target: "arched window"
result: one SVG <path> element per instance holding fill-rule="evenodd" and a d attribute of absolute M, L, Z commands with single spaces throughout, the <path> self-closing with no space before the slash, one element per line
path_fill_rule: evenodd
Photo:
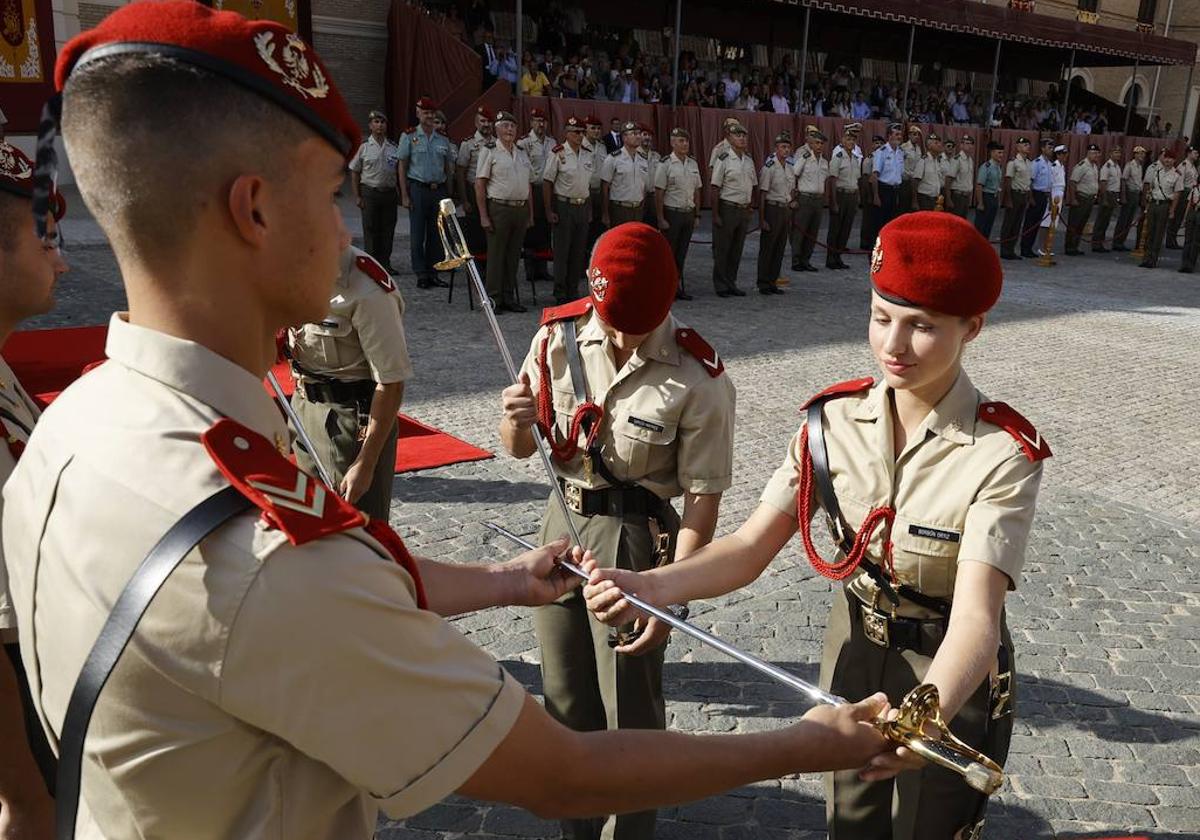
<path fill-rule="evenodd" d="M 1132 100 L 1132 106 L 1135 112 L 1137 110 L 1143 97 L 1142 89 L 1140 84 L 1136 82 L 1132 82 L 1126 85 L 1125 93 L 1122 98 L 1122 105 L 1128 108 Z"/>

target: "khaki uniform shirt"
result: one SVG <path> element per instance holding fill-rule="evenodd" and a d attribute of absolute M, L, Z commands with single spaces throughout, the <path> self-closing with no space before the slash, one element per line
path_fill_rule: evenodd
<path fill-rule="evenodd" d="M 641 150 L 647 161 L 647 187 L 646 192 L 652 194 L 654 190 L 654 186 L 657 175 L 657 169 L 663 159 L 660 153 L 653 149 L 647 150 Z"/>
<path fill-rule="evenodd" d="M 517 146 L 524 148 L 529 157 L 533 171 L 533 183 L 538 184 L 542 181 L 546 162 L 553 148 L 558 145 L 556 140 L 548 134 L 539 139 L 532 130 L 529 134 L 517 140 Z"/>
<path fill-rule="evenodd" d="M 0 416 L 6 440 L 0 441 L 0 486 L 7 482 L 16 465 L 16 460 L 9 446 L 16 443 L 27 444 L 40 412 L 38 406 L 20 384 L 6 362 L 0 357 Z M 9 643 L 16 640 L 16 616 L 12 606 L 2 552 L 0 552 L 0 642 Z M 4 505 L 0 502 L 0 514 Z"/>
<path fill-rule="evenodd" d="M 1000 427 L 977 419 L 979 403 L 986 401 L 963 372 L 913 436 L 902 454 L 894 459 L 892 420 L 885 382 L 858 394 L 829 400 L 824 407 L 824 428 L 834 489 L 847 523 L 857 530 L 872 508 L 890 506 L 897 512 L 891 531 L 896 579 L 930 596 L 949 599 L 953 594 L 959 561 L 980 561 L 1003 571 L 1014 589 L 1022 569 L 1042 471 L 1042 462 L 1030 462 L 1012 436 Z M 793 436 L 784 459 L 762 494 L 761 500 L 791 518 L 797 517 L 797 490 L 802 453 L 799 433 Z M 849 581 L 850 590 L 869 605 L 875 597 L 876 587 L 864 571 Z M 876 531 L 867 551 L 872 560 L 882 565 L 882 529 Z M 932 613 L 903 600 L 898 614 L 913 617 L 932 617 Z"/>
<path fill-rule="evenodd" d="M 973 160 L 966 152 L 960 152 L 951 159 L 945 173 L 945 177 L 954 178 L 950 190 L 955 193 L 973 193 L 976 168 Z"/>
<path fill-rule="evenodd" d="M 714 146 L 711 152 L 708 167 L 710 171 L 715 167 L 717 160 L 721 154 L 733 151 L 728 139 L 723 139 Z"/>
<path fill-rule="evenodd" d="M 493 138 L 486 137 L 477 131 L 472 138 L 467 139 L 460 145 L 456 161 L 457 167 L 465 169 L 465 179 L 468 184 L 473 184 L 476 178 L 478 164 L 482 150 L 487 142 L 494 142 Z"/>
<path fill-rule="evenodd" d="M 607 157 L 601 173 L 601 180 L 610 184 L 609 199 L 613 201 L 638 202 L 644 199 L 649 181 L 648 160 L 636 150 L 631 154 L 623 147 Z"/>
<path fill-rule="evenodd" d="M 844 147 L 837 147 L 829 163 L 829 176 L 836 178 L 835 189 L 842 191 L 858 191 L 862 172 L 863 158 L 852 154 L 846 154 Z"/>
<path fill-rule="evenodd" d="M 355 260 L 367 253 L 352 246 L 342 254 L 340 274 L 333 290 L 329 314 L 321 322 L 306 324 L 290 331 L 292 356 L 301 369 L 342 381 L 371 380 L 380 384 L 391 384 L 406 381 L 412 377 L 413 371 L 407 347 L 403 322 L 405 303 L 398 289 L 389 293 L 356 267 Z"/>
<path fill-rule="evenodd" d="M 776 154 L 772 154 L 765 162 L 759 173 L 758 182 L 766 200 L 771 203 L 786 205 L 792 201 L 795 185 L 795 178 L 787 161 L 780 162 Z"/>
<path fill-rule="evenodd" d="M 918 161 L 924 157 L 924 153 L 920 147 L 907 140 L 900 144 L 900 149 L 904 154 L 904 178 L 913 178 L 915 169 Z"/>
<path fill-rule="evenodd" d="M 913 177 L 916 184 L 916 190 L 918 194 L 933 197 L 940 195 L 944 186 L 942 165 L 938 160 L 928 154 L 917 162 L 913 172 Z"/>
<path fill-rule="evenodd" d="M 1144 172 L 1143 165 L 1135 159 L 1129 161 L 1125 166 L 1123 172 L 1123 177 L 1124 183 L 1128 191 L 1129 196 L 1136 196 L 1141 194 L 1144 177 Z"/>
<path fill-rule="evenodd" d="M 1011 179 L 1010 184 L 1010 190 L 1018 192 L 1028 192 L 1031 186 L 1032 178 L 1032 167 L 1029 160 L 1018 155 L 1008 161 L 1005 171 L 1005 176 Z"/>
<path fill-rule="evenodd" d="M 580 199 L 589 197 L 589 186 L 593 173 L 594 156 L 591 151 L 581 146 L 577 153 L 568 143 L 556 148 L 547 159 L 543 175 L 544 180 L 552 182 L 555 195 L 567 198 Z"/>
<path fill-rule="evenodd" d="M 361 145 L 349 163 L 350 170 L 360 174 L 360 184 L 370 187 L 381 189 L 395 189 L 397 185 L 397 164 L 399 157 L 398 145 L 385 138 L 382 145 L 375 140 L 373 136 L 369 136 Z"/>
<path fill-rule="evenodd" d="M 589 190 L 600 190 L 601 186 L 601 175 L 605 160 L 608 158 L 608 152 L 602 141 L 597 141 L 594 146 L 588 146 L 585 139 L 584 144 L 590 151 L 593 157 L 591 174 L 589 185 Z"/>
<path fill-rule="evenodd" d="M 862 160 L 862 176 L 868 179 L 874 170 L 874 153 L 869 154 L 865 154 Z"/>
<path fill-rule="evenodd" d="M 690 156 L 682 160 L 673 153 L 664 158 L 655 171 L 655 188 L 664 190 L 664 207 L 686 211 L 695 211 L 695 191 L 702 186 L 702 180 L 697 162 Z"/>
<path fill-rule="evenodd" d="M 796 189 L 800 194 L 813 195 L 824 195 L 826 181 L 830 173 L 829 162 L 824 158 L 814 153 L 811 148 L 807 146 L 794 155 L 794 164 L 793 173 L 796 179 Z"/>
<path fill-rule="evenodd" d="M 710 174 L 710 184 L 719 188 L 719 199 L 741 205 L 748 205 L 751 201 L 753 190 L 758 182 L 754 161 L 748 152 L 740 154 L 732 150 L 718 158 Z"/>
<path fill-rule="evenodd" d="M 1077 193 L 1086 196 L 1095 196 L 1099 190 L 1099 172 L 1098 167 L 1086 159 L 1078 162 L 1072 170 L 1071 175 L 1071 181 L 1075 184 Z"/>
<path fill-rule="evenodd" d="M 1182 176 L 1182 189 L 1189 190 L 1198 183 L 1198 175 L 1196 167 L 1189 161 L 1185 159 L 1176 166 Z"/>
<path fill-rule="evenodd" d="M 1154 200 L 1171 200 L 1177 192 L 1181 191 L 1183 178 L 1177 167 L 1166 169 L 1160 162 L 1156 161 L 1146 170 L 1145 182 L 1149 187 L 1149 199 Z"/>
<path fill-rule="evenodd" d="M 1101 189 L 1111 193 L 1119 194 L 1121 190 L 1122 169 L 1119 163 L 1117 163 L 1110 158 L 1100 167 L 1099 174 L 1099 178 Z"/>
<path fill-rule="evenodd" d="M 486 193 L 488 198 L 516 201 L 528 200 L 530 196 L 530 185 L 535 179 L 530 160 L 525 151 L 514 144 L 513 150 L 506 149 L 502 143 L 496 142 L 492 144 L 485 144 L 484 149 L 480 156 L 476 177 L 488 179 Z"/>
<path fill-rule="evenodd" d="M 524 703 L 525 692 L 492 659 L 439 617 L 415 606 L 415 582 L 362 528 L 295 545 L 252 510 L 222 525 L 182 562 L 155 597 L 100 697 L 90 724 L 83 770 L 78 837 L 94 840 L 273 838 L 332 840 L 372 838 L 380 808 L 395 817 L 419 813 L 462 785 L 507 735 Z M 287 428 L 259 377 L 198 344 L 128 324 L 118 316 L 111 322 L 106 351 L 110 360 L 74 384 L 48 410 L 5 491 L 4 543 L 34 705 L 54 745 L 74 681 L 116 597 L 156 541 L 198 503 L 228 485 L 199 439 L 217 420 L 229 417 L 287 450 Z"/>
<path fill-rule="evenodd" d="M 605 414 L 597 439 L 607 466 L 619 480 L 638 483 L 663 498 L 673 498 L 683 493 L 712 494 L 727 490 L 732 484 L 732 452 L 735 412 L 735 390 L 726 373 L 712 378 L 696 358 L 676 344 L 675 331 L 686 326 L 671 315 L 647 337 L 620 371 L 615 369 L 611 344 L 592 312 L 577 319 L 577 339 L 586 379 L 586 392 L 591 401 L 604 408 Z M 565 440 L 576 403 L 560 328 L 553 331 L 547 354 L 556 419 L 556 437 Z M 596 488 L 607 486 L 599 471 L 586 472 L 582 453 L 568 464 L 554 463 L 560 476 L 583 487 Z M 535 395 L 539 388 L 538 353 L 549 328 L 543 326 L 536 334 L 521 370 L 528 375 Z"/>

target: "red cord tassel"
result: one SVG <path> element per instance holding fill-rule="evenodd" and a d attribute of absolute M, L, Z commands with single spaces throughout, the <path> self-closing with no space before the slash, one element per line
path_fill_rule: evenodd
<path fill-rule="evenodd" d="M 604 408 L 590 401 L 577 406 L 570 422 L 567 439 L 559 441 L 555 433 L 555 412 L 550 382 L 551 378 L 548 362 L 548 345 L 554 328 L 551 324 L 540 346 L 537 360 L 539 371 L 539 388 L 537 397 L 538 427 L 549 446 L 555 459 L 562 463 L 570 462 L 579 452 L 578 438 L 586 419 L 592 418 L 591 428 L 587 435 L 585 447 L 591 450 L 604 416 Z"/>

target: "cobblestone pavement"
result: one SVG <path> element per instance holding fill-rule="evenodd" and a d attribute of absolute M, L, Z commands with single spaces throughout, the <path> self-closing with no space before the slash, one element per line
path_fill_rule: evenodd
<path fill-rule="evenodd" d="M 1200 436 L 1195 429 L 1196 368 L 1200 355 L 1200 280 L 1176 273 L 1178 251 L 1169 251 L 1156 271 L 1138 270 L 1127 256 L 1060 257 L 1055 269 L 1008 262 L 1005 294 L 967 360 L 974 381 L 990 398 L 1006 400 L 1028 416 L 1053 445 L 1026 569 L 1007 607 L 1018 651 L 1020 701 L 1008 783 L 990 809 L 986 838 L 1072 837 L 1135 830 L 1157 837 L 1200 837 L 1200 581 Z M 697 299 L 675 310 L 720 350 L 739 395 L 734 486 L 725 497 L 719 531 L 731 530 L 747 516 L 797 424 L 800 401 L 833 381 L 875 372 L 865 347 L 866 256 L 849 257 L 853 271 L 795 275 L 786 295 L 765 299 L 752 292 L 757 236 L 750 236 L 741 275 L 747 298 L 720 301 L 710 292 L 711 248 L 693 244 L 686 278 Z M 442 560 L 487 562 L 515 553 L 481 525 L 492 518 L 523 534 L 535 531 L 549 486 L 535 464 L 498 458 L 398 477 L 391 519 L 412 547 Z M 477 444 L 499 452 L 495 426 L 504 374 L 481 313 L 468 311 L 462 274 L 452 306 L 441 291 L 418 291 L 410 275 L 401 278 L 416 377 L 406 392 L 406 412 Z M 805 677 L 814 677 L 831 589 L 790 545 L 761 579 L 743 591 L 692 608 L 697 623 Z M 776 729 L 804 709 L 788 691 L 679 637 L 669 647 L 666 681 L 670 726 L 691 733 Z M 661 813 L 661 838 L 823 838 L 820 779 L 805 776 L 764 783 Z M 39 325 L 99 323 L 123 301 L 114 263 L 92 222 L 68 222 L 74 272 L 62 283 L 60 308 Z M 513 809 L 453 799 L 402 822 L 381 822 L 380 838 L 556 837 L 555 826 Z M 527 610 L 494 610 L 460 618 L 456 626 L 493 654 L 535 693 L 539 692 L 538 652 Z M 524 354 L 538 315 L 532 311 L 502 318 L 514 356 Z M 406 219 L 401 215 L 394 264 L 408 266 Z M 538 303 L 547 302 L 549 286 L 537 285 Z"/>

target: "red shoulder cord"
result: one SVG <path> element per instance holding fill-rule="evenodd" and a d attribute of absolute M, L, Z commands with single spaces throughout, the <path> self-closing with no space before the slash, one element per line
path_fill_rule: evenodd
<path fill-rule="evenodd" d="M 550 382 L 551 378 L 548 362 L 548 345 L 555 326 L 551 323 L 541 344 L 537 360 L 539 371 L 539 387 L 537 403 L 538 415 L 537 424 L 557 461 L 565 463 L 573 459 L 579 451 L 578 438 L 584 422 L 588 417 L 592 418 L 591 427 L 587 434 L 585 449 L 591 450 L 604 416 L 603 408 L 591 402 L 583 403 L 577 407 L 571 420 L 567 439 L 558 442 L 555 435 L 555 413 Z"/>
<path fill-rule="evenodd" d="M 821 558 L 815 547 L 811 536 L 813 488 L 813 466 L 808 444 L 808 428 L 807 423 L 802 428 L 800 443 L 802 458 L 799 487 L 797 492 L 798 524 L 808 558 L 813 568 L 826 578 L 834 580 L 843 580 L 853 574 L 866 556 L 867 549 L 875 533 L 882 525 L 885 529 L 883 551 L 884 570 L 894 584 L 895 580 L 890 531 L 896 514 L 894 509 L 889 507 L 872 508 L 856 533 L 853 545 L 840 562 L 830 563 Z"/>

